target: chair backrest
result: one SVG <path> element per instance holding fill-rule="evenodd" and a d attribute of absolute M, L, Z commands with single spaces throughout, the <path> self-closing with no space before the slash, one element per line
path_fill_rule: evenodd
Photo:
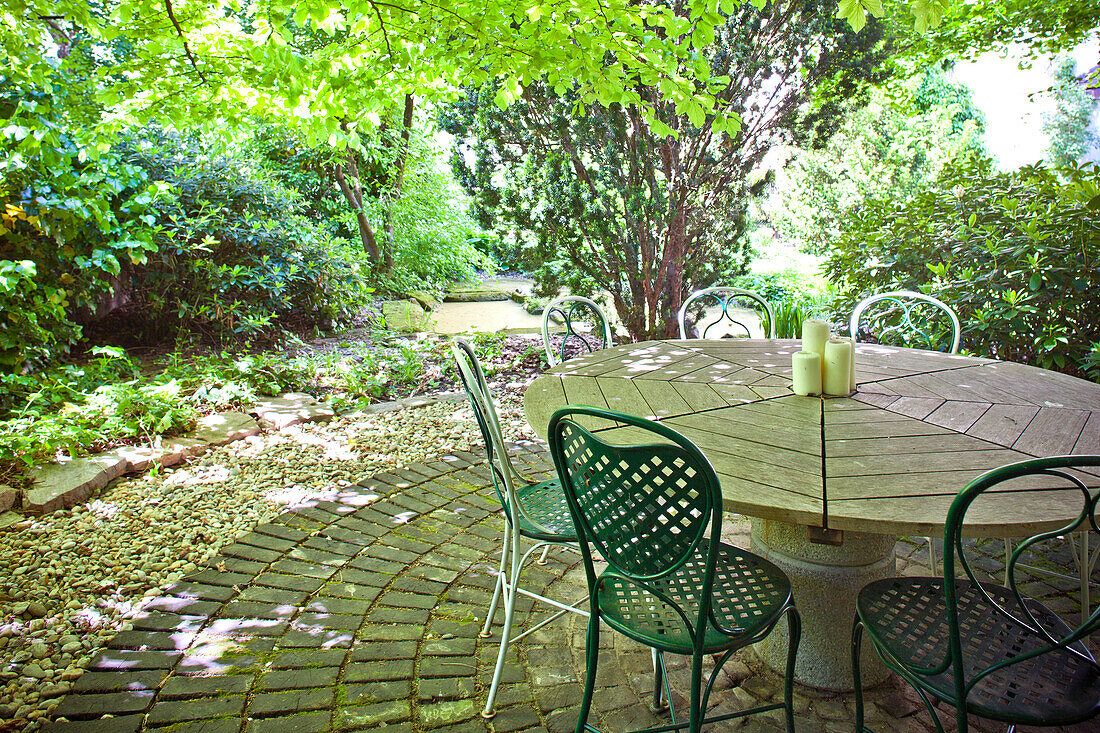
<path fill-rule="evenodd" d="M 567 359 L 567 355 L 571 349 L 579 349 L 587 353 L 612 346 L 612 337 L 608 319 L 598 304 L 589 298 L 578 296 L 563 296 L 552 301 L 544 308 L 541 328 L 543 343 L 548 363 L 553 366 Z M 559 319 L 564 327 L 559 346 L 555 348 L 550 331 L 550 323 L 553 318 Z M 589 334 L 585 334 L 581 324 L 590 324 L 593 331 Z"/>
<path fill-rule="evenodd" d="M 455 337 L 450 341 L 460 380 L 467 395 L 485 443 L 496 494 L 505 511 L 505 515 L 509 522 L 515 524 L 521 514 L 534 526 L 549 533 L 554 532 L 528 515 L 517 495 L 516 486 L 520 478 L 510 461 L 497 414 L 484 372 L 471 345 L 460 337 Z"/>
<path fill-rule="evenodd" d="M 696 325 L 700 338 L 707 338 L 710 329 L 728 324 L 727 328 L 734 326 L 744 331 L 744 336 L 751 336 L 752 332 L 745 317 L 750 310 L 759 317 L 765 338 L 775 338 L 775 318 L 771 305 L 759 294 L 753 291 L 732 287 L 712 287 L 693 292 L 684 302 L 680 309 L 678 316 L 680 339 L 689 338 L 687 331 L 687 317 L 690 309 L 703 309 Z M 718 315 L 708 314 L 707 308 L 720 307 Z"/>
<path fill-rule="evenodd" d="M 668 427 L 646 419 L 592 407 L 572 405 L 557 410 L 549 423 L 549 444 L 579 539 L 590 587 L 594 588 L 597 576 L 593 560 L 593 546 L 615 573 L 647 588 L 646 581 L 672 573 L 693 556 L 704 541 L 707 569 L 698 624 L 710 613 L 709 599 L 721 527 L 721 495 L 718 478 L 708 460 L 692 442 Z M 606 421 L 631 439 L 652 441 L 624 445 L 603 440 L 578 422 L 578 418 L 589 424 Z"/>
<path fill-rule="evenodd" d="M 970 482 L 955 498 L 948 512 L 945 529 L 943 567 L 948 629 L 950 636 L 948 656 L 941 668 L 951 665 L 959 698 L 964 700 L 976 684 L 1003 669 L 1019 662 L 1059 650 L 1080 655 L 1083 650 L 1078 642 L 1100 628 L 1100 607 L 1074 629 L 1062 620 L 1041 611 L 1037 604 L 1027 601 L 1019 590 L 1016 574 L 1017 564 L 1023 553 L 1035 545 L 1080 530 L 1100 535 L 1096 513 L 1100 490 L 1100 454 L 1031 459 L 991 470 Z M 1040 521 L 1049 510 L 1042 507 L 1055 497 L 1080 496 L 1081 512 L 1066 524 L 1035 535 L 1020 542 L 1008 559 L 1008 590 L 997 590 L 991 585 L 981 586 L 969 562 L 963 535 L 968 512 L 986 491 L 1002 492 L 1011 491 L 1021 509 L 1030 507 Z M 964 659 L 959 616 L 960 605 L 967 605 L 969 620 L 997 613 L 1028 633 L 1031 642 L 1018 645 L 1018 652 L 1012 657 Z M 964 586 L 946 582 L 946 578 L 955 578 L 960 566 L 972 583 Z M 1090 660 L 1092 668 L 1100 675 L 1100 666 Z"/>
<path fill-rule="evenodd" d="M 953 354 L 958 352 L 962 327 L 957 315 L 952 308 L 937 298 L 914 291 L 890 291 L 869 296 L 857 304 L 853 310 L 849 324 L 851 336 L 858 342 L 860 338 L 860 323 L 866 311 L 867 332 L 873 334 L 878 343 L 891 343 L 891 339 L 898 339 L 904 342 L 896 345 L 917 345 L 933 350 L 945 350 Z M 945 313 L 950 322 L 950 340 L 945 339 L 948 330 L 942 320 L 939 312 Z M 936 347 L 947 344 L 951 346 L 947 349 Z"/>

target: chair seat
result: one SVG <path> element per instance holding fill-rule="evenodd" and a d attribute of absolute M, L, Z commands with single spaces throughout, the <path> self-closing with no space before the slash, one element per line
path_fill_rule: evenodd
<path fill-rule="evenodd" d="M 788 605 L 791 595 L 790 581 L 778 567 L 764 559 L 734 546 L 720 543 L 712 590 L 714 621 L 734 634 L 724 632 L 708 621 L 705 632 L 704 653 L 711 653 L 742 644 L 759 632 L 769 628 Z M 610 571 L 605 571 L 600 577 L 598 598 L 603 620 L 620 632 L 644 644 L 671 653 L 692 654 L 693 644 L 683 619 L 671 606 L 643 587 Z M 699 592 L 705 576 L 706 557 L 699 549 L 695 554 L 669 576 L 649 581 L 659 591 L 667 595 L 680 606 L 694 625 L 698 613 Z"/>
<path fill-rule="evenodd" d="M 559 480 L 555 479 L 517 487 L 516 491 L 520 504 L 528 514 L 519 513 L 520 532 L 523 536 L 542 541 L 573 542 L 577 540 L 575 528 Z M 548 533 L 528 521 L 527 516 L 552 532 Z"/>
<path fill-rule="evenodd" d="M 1082 643 L 1072 646 L 1086 658 L 1062 649 L 997 670 L 976 684 L 966 698 L 967 709 L 983 717 L 1008 722 L 1063 725 L 1086 720 L 1100 712 L 1100 672 Z M 905 667 L 935 667 L 947 658 L 948 631 L 943 578 L 892 578 L 871 583 L 860 592 L 856 610 L 875 643 Z M 964 670 L 967 676 L 1022 653 L 1047 646 L 1046 640 L 990 608 L 975 583 L 959 580 L 958 585 L 958 612 Z M 950 669 L 938 675 L 916 677 L 924 688 L 944 701 L 955 704 L 954 673 Z M 1064 637 L 1072 629 L 1040 602 L 1026 599 L 1027 607 L 1054 638 Z M 982 583 L 981 587 L 1010 614 L 1026 620 L 1026 613 L 1007 589 Z"/>

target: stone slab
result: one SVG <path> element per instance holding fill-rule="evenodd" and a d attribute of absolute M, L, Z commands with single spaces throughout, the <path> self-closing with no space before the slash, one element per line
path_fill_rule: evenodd
<path fill-rule="evenodd" d="M 495 290 L 476 288 L 454 290 L 447 293 L 444 298 L 444 302 L 481 302 L 506 301 L 510 299 L 509 293 Z"/>
<path fill-rule="evenodd" d="M 199 420 L 198 427 L 191 437 L 213 445 L 220 446 L 260 433 L 260 425 L 250 416 L 240 412 L 231 411 L 204 416 Z"/>
<path fill-rule="evenodd" d="M 73 459 L 64 463 L 36 466 L 28 472 L 34 483 L 33 487 L 23 492 L 23 509 L 31 514 L 43 514 L 73 506 L 87 499 L 93 492 L 102 488 L 110 481 L 124 473 L 128 467 L 127 461 L 117 455 L 105 454 L 100 456 Z"/>
<path fill-rule="evenodd" d="M 394 331 L 411 332 L 426 330 L 430 324 L 430 319 L 428 314 L 418 301 L 413 299 L 385 301 L 380 304 L 387 328 Z"/>
<path fill-rule="evenodd" d="M 18 491 L 10 486 L 0 485 L 0 512 L 9 510 L 14 506 L 19 495 Z"/>
<path fill-rule="evenodd" d="M 405 294 L 419 303 L 425 311 L 431 311 L 439 307 L 442 302 L 431 293 L 421 290 L 413 290 Z"/>
<path fill-rule="evenodd" d="M 264 399 L 258 402 L 252 410 L 259 419 L 260 423 L 279 429 L 307 422 L 327 421 L 335 416 L 335 412 L 329 405 L 319 402 L 310 395 L 302 393 L 286 393 L 280 397 Z"/>
<path fill-rule="evenodd" d="M 13 511 L 7 511 L 0 513 L 0 530 L 6 529 L 17 523 L 23 519 L 23 515 Z"/>

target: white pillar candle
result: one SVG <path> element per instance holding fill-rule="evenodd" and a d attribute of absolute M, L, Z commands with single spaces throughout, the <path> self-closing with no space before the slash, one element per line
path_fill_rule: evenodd
<path fill-rule="evenodd" d="M 825 345 L 823 388 L 825 394 L 836 396 L 846 396 L 851 393 L 849 388 L 851 371 L 852 345 L 848 339 L 830 338 Z"/>
<path fill-rule="evenodd" d="M 822 320 L 816 319 L 808 319 L 803 322 L 802 327 L 802 351 L 808 351 L 815 352 L 824 359 L 825 349 L 825 344 L 829 337 L 830 333 L 830 327 L 828 323 Z"/>
<path fill-rule="evenodd" d="M 851 344 L 850 357 L 849 384 L 849 392 L 854 393 L 857 388 L 856 375 L 855 371 L 856 367 L 856 347 L 854 339 L 851 337 L 845 337 L 843 338 Z"/>
<path fill-rule="evenodd" d="M 795 394 L 804 396 L 821 394 L 822 383 L 821 378 L 821 358 L 816 352 L 808 351 L 800 351 L 792 355 L 792 389 Z"/>

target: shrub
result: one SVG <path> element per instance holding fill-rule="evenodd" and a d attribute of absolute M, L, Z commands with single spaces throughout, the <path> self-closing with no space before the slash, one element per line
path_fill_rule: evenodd
<path fill-rule="evenodd" d="M 1100 380 L 1100 237 L 1100 167 L 1091 166 L 1050 169 L 1037 164 L 1009 173 L 996 172 L 991 161 L 981 160 L 949 169 L 935 187 L 925 190 L 903 205 L 873 199 L 847 218 L 845 230 L 826 266 L 840 289 L 839 310 L 845 313 L 863 295 L 890 289 L 914 289 L 934 295 L 955 307 L 963 324 L 962 345 L 970 353 L 1037 365 Z"/>
<path fill-rule="evenodd" d="M 175 195 L 161 206 L 155 221 L 158 249 L 143 266 L 131 268 L 132 297 L 150 318 L 213 335 L 255 336 L 268 330 L 278 319 L 293 316 L 311 323 L 324 319 L 340 320 L 360 308 L 367 291 L 359 269 L 358 256 L 344 240 L 331 240 L 322 225 L 300 214 L 301 203 L 294 193 L 261 176 L 241 172 L 241 162 L 224 156 L 205 157 L 192 142 L 149 131 L 146 139 L 133 140 L 128 146 L 128 158 L 152 179 L 169 185 Z"/>

